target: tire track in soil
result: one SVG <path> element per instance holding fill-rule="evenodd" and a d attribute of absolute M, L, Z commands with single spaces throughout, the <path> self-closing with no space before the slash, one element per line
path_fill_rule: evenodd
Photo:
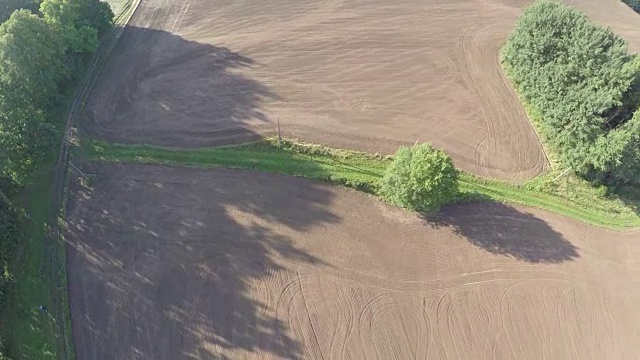
<path fill-rule="evenodd" d="M 430 323 L 423 311 L 423 306 L 414 298 L 401 299 L 389 294 L 384 294 L 375 298 L 364 305 L 358 319 L 359 335 L 363 350 L 369 355 L 365 358 L 385 359 L 398 358 L 406 359 L 410 358 L 419 359 L 424 358 L 428 352 L 429 343 L 421 340 L 430 336 Z"/>
<path fill-rule="evenodd" d="M 321 359 L 324 359 L 324 356 L 318 340 L 318 338 L 313 322 L 311 318 L 311 314 L 309 310 L 308 302 L 304 292 L 303 286 L 303 282 L 301 277 L 299 271 L 297 271 L 298 283 L 300 287 L 300 292 L 302 300 L 304 307 L 304 311 L 310 327 L 314 342 L 317 348 L 316 353 L 319 354 Z"/>
<path fill-rule="evenodd" d="M 465 288 L 460 287 L 449 291 L 440 298 L 436 314 L 438 321 L 438 329 L 446 358 L 450 359 L 495 358 L 495 354 L 486 351 L 495 348 L 495 336 L 498 332 L 497 311 L 497 299 L 491 299 L 495 295 L 481 287 Z M 463 314 L 459 309 L 467 309 Z"/>
<path fill-rule="evenodd" d="M 553 300 L 549 290 L 543 282 L 537 281 L 522 282 L 514 284 L 505 291 L 500 308 L 503 320 L 502 326 L 505 333 L 511 358 L 517 359 L 534 358 L 544 358 L 548 357 L 544 350 L 549 348 L 548 344 L 551 340 L 548 325 L 554 322 L 557 311 L 552 306 L 558 302 Z"/>
<path fill-rule="evenodd" d="M 584 359 L 625 358 L 622 352 L 623 347 L 620 345 L 619 338 L 628 336 L 615 327 L 617 322 L 612 320 L 610 309 L 615 307 L 608 299 L 606 294 L 598 290 L 588 289 L 583 286 L 572 286 L 564 293 L 559 302 L 558 316 L 564 324 L 570 324 L 574 326 L 561 326 L 561 334 L 566 343 L 571 343 L 571 350 L 567 358 Z M 606 344 L 604 348 L 601 344 Z"/>
<path fill-rule="evenodd" d="M 308 353 L 309 342 L 304 332 L 298 315 L 292 316 L 294 312 L 292 309 L 296 306 L 295 302 L 300 294 L 300 279 L 296 277 L 296 280 L 290 282 L 284 287 L 278 299 L 275 312 L 277 321 L 282 321 L 290 326 L 286 329 L 277 328 L 279 332 L 286 330 L 291 331 L 291 338 L 295 339 L 299 339 L 301 353 L 306 354 Z M 285 343 L 285 341 L 288 337 L 288 334 L 279 333 L 278 335 L 281 343 Z"/>

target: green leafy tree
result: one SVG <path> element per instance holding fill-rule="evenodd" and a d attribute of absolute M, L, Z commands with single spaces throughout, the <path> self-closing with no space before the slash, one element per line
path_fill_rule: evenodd
<path fill-rule="evenodd" d="M 52 106 L 59 101 L 61 85 L 65 85 L 80 63 L 97 49 L 99 32 L 110 28 L 113 16 L 108 5 L 97 0 L 45 0 L 40 5 L 40 17 L 27 10 L 16 10 L 0 27 L 0 179 L 11 179 L 19 185 L 28 177 L 30 171 L 50 149 L 56 133 L 55 128 L 49 117 Z"/>
<path fill-rule="evenodd" d="M 628 182 L 640 180 L 627 178 L 620 164 L 622 155 L 631 155 L 636 122 L 629 122 L 640 104 L 640 59 L 628 53 L 626 41 L 616 35 L 608 28 L 600 27 L 593 23 L 582 13 L 568 6 L 549 0 L 539 0 L 524 11 L 501 53 L 503 66 L 524 100 L 541 115 L 541 127 L 552 148 L 558 153 L 559 159 L 579 173 L 596 179 Z M 638 163 L 632 159 L 629 164 Z"/>
<path fill-rule="evenodd" d="M 20 184 L 27 177 L 30 170 L 47 151 L 55 134 L 53 125 L 47 119 L 46 110 L 50 108 L 58 96 L 58 83 L 68 75 L 68 70 L 63 61 L 64 57 L 61 41 L 52 33 L 44 20 L 27 10 L 18 10 L 5 22 L 0 27 L 0 145 L 3 158 L 0 162 L 0 177 L 9 178 Z"/>
<path fill-rule="evenodd" d="M 40 17 L 26 10 L 18 10 L 0 26 L 0 81 L 3 86 L 4 103 L 9 103 L 11 107 L 18 107 L 26 103 L 42 108 L 47 107 L 55 96 L 60 79 L 68 75 L 68 70 L 63 61 L 63 44 Z"/>
<path fill-rule="evenodd" d="M 452 201 L 458 192 L 458 172 L 449 156 L 443 152 L 435 149 L 429 144 L 425 143 L 411 147 L 402 147 L 396 152 L 392 164 L 387 168 L 381 183 L 381 193 L 385 199 L 394 204 L 410 209 L 429 213 L 438 211 L 441 206 Z"/>
<path fill-rule="evenodd" d="M 47 22 L 54 24 L 72 27 L 78 30 L 90 28 L 96 30 L 99 37 L 112 28 L 114 16 L 108 3 L 98 0 L 44 0 L 40 6 L 40 11 Z"/>
<path fill-rule="evenodd" d="M 77 0 L 44 0 L 39 8 L 45 21 L 49 24 L 50 28 L 56 31 L 63 40 L 65 47 L 65 52 L 70 53 L 72 56 L 76 54 L 91 53 L 97 48 L 98 40 L 98 30 L 84 23 L 81 19 L 83 12 L 83 1 Z"/>

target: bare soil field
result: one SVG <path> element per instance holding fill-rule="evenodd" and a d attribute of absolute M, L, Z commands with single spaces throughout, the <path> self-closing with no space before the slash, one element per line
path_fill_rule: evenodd
<path fill-rule="evenodd" d="M 285 135 L 334 146 L 380 153 L 393 153 L 399 145 L 428 141 L 450 153 L 459 167 L 476 174 L 520 182 L 539 174 L 546 167 L 546 158 L 515 93 L 505 79 L 498 62 L 498 52 L 528 0 L 404 0 L 391 3 L 383 0 L 272 0 L 268 1 L 143 0 L 105 69 L 89 104 L 82 130 L 112 141 L 182 147 L 209 146 L 239 142 L 275 132 L 278 117 Z M 619 0 L 572 0 L 568 1 L 631 40 L 633 50 L 640 50 L 640 18 Z"/>
<path fill-rule="evenodd" d="M 68 209 L 68 271 L 73 330 L 78 359 L 201 359 L 224 358 L 408 359 L 640 359 L 640 311 L 637 306 L 640 300 L 640 233 L 615 233 L 594 228 L 545 212 L 493 203 L 448 206 L 438 218 L 425 219 L 351 190 L 290 177 L 232 170 L 207 170 L 141 165 L 92 165 L 92 190 L 77 185 Z"/>
<path fill-rule="evenodd" d="M 281 120 L 283 133 L 288 136 L 339 147 L 392 154 L 399 145 L 428 141 L 452 155 L 459 167 L 477 174 L 516 181 L 532 178 L 546 167 L 546 159 L 534 132 L 513 90 L 503 75 L 498 62 L 498 52 L 528 0 L 404 0 L 391 3 L 385 0 L 272 0 L 268 1 L 146 0 L 141 4 L 104 70 L 87 108 L 83 131 L 115 142 L 144 143 L 176 147 L 196 147 L 235 143 L 276 132 L 277 117 Z M 606 14 L 627 13 L 620 5 L 614 9 L 607 7 Z M 640 24 L 629 17 L 629 32 Z M 584 3 L 609 3 L 605 1 L 589 0 Z"/>

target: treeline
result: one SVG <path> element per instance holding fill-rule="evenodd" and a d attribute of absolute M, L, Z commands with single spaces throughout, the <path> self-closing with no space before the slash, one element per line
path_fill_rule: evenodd
<path fill-rule="evenodd" d="M 27 9 L 16 10 L 0 27 L 0 176 L 4 183 L 23 184 L 37 163 L 47 154 L 56 135 L 56 129 L 50 118 L 51 112 L 59 102 L 63 88 L 69 86 L 83 63 L 97 48 L 99 36 L 110 28 L 113 17 L 109 5 L 98 0 L 43 0 L 39 7 L 38 15 Z M 21 6 L 29 5 L 20 1 Z"/>
<path fill-rule="evenodd" d="M 6 195 L 16 192 L 29 182 L 35 168 L 51 153 L 60 137 L 63 125 L 60 116 L 54 117 L 54 111 L 61 106 L 64 93 L 68 91 L 93 53 L 97 50 L 99 38 L 111 28 L 114 16 L 108 4 L 98 0 L 0 0 L 0 56 L 0 306 L 3 302 L 7 283 L 11 276 L 9 260 L 20 238 L 19 234 L 21 217 Z M 2 339 L 0 339 L 0 360 L 2 357 Z"/>
<path fill-rule="evenodd" d="M 562 163 L 572 168 L 579 174 L 595 182 L 613 185 L 624 183 L 640 183 L 640 114 L 637 110 L 640 104 L 640 56 L 628 54 L 626 41 L 616 35 L 608 28 L 600 27 L 592 22 L 582 13 L 568 6 L 549 0 L 539 0 L 524 11 L 501 53 L 502 64 L 525 102 L 535 113 L 544 136 Z"/>

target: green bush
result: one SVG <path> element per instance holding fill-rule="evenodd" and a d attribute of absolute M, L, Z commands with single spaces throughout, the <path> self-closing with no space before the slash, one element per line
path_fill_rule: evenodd
<path fill-rule="evenodd" d="M 411 147 L 401 147 L 395 155 L 393 161 L 386 170 L 381 183 L 381 194 L 388 202 L 410 209 L 430 213 L 438 211 L 441 206 L 452 201 L 458 193 L 458 172 L 449 156 L 443 152 L 435 149 L 429 144 L 425 143 Z"/>
<path fill-rule="evenodd" d="M 640 158 L 640 115 L 636 111 L 640 103 L 640 57 L 628 54 L 626 41 L 607 28 L 600 27 L 589 20 L 586 15 L 571 7 L 549 0 L 539 0 L 524 11 L 501 53 L 503 67 L 524 100 L 540 117 L 538 121 L 546 139 L 560 161 L 585 177 L 605 183 L 639 182 Z"/>

